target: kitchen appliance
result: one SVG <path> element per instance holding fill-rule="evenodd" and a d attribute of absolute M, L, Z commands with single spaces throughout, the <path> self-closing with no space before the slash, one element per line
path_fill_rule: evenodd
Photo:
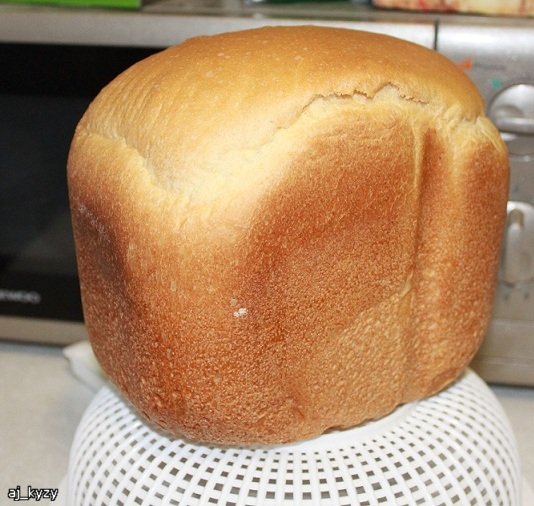
<path fill-rule="evenodd" d="M 71 450 L 66 490 L 61 489 L 68 506 L 94 506 L 146 504 L 186 506 L 220 504 L 236 506 L 255 505 L 298 505 L 376 506 L 383 504 L 403 506 L 426 505 L 493 505 L 520 506 L 520 474 L 517 447 L 509 424 L 497 400 L 482 380 L 473 371 L 468 371 L 459 380 L 439 394 L 425 400 L 402 406 L 386 417 L 348 430 L 334 431 L 313 439 L 288 445 L 244 448 L 202 445 L 180 439 L 169 439 L 141 419 L 110 386 L 104 386 L 87 409 L 77 430 Z"/>
<path fill-rule="evenodd" d="M 510 149 L 511 175 L 510 203 L 493 322 L 485 342 L 473 365 L 486 380 L 534 385 L 534 20 L 390 12 L 340 2 L 251 5 L 235 0 L 169 0 L 149 3 L 138 12 L 87 10 L 0 5 L 0 63 L 4 72 L 0 81 L 0 123 L 2 146 L 0 153 L 0 337 L 54 343 L 69 343 L 85 337 L 78 289 L 65 182 L 65 167 L 68 148 L 76 122 L 98 90 L 127 66 L 157 50 L 196 35 L 249 28 L 272 24 L 318 24 L 376 31 L 404 38 L 440 51 L 466 70 L 486 99 L 488 112 L 500 129 Z"/>
<path fill-rule="evenodd" d="M 0 157 L 0 332 L 5 338 L 24 338 L 49 342 L 67 342 L 85 337 L 72 235 L 65 173 L 67 154 L 75 126 L 94 95 L 118 73 L 150 52 L 139 48 L 81 47 L 62 45 L 2 44 L 0 51 L 0 64 L 4 70 L 0 86 L 0 138 L 2 142 Z M 87 72 L 88 67 L 95 70 L 91 73 Z"/>
<path fill-rule="evenodd" d="M 534 23 L 518 20 L 509 21 L 502 19 L 496 24 L 489 19 L 484 19 L 475 27 L 460 17 L 442 18 L 438 26 L 437 50 L 441 52 L 463 67 L 485 97 L 487 113 L 499 129 L 509 149 L 511 173 L 508 215 L 503 244 L 501 265 L 494 307 L 493 320 L 484 344 L 473 366 L 486 380 L 510 383 L 520 383 L 534 385 Z"/>

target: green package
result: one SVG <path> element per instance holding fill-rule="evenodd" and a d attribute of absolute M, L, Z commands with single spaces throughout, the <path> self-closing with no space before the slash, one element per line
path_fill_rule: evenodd
<path fill-rule="evenodd" d="M 119 8 L 135 9 L 140 8 L 142 4 L 142 0 L 0 0 L 0 3 L 21 3 L 34 4 L 55 5 L 79 7 L 96 7 Z"/>

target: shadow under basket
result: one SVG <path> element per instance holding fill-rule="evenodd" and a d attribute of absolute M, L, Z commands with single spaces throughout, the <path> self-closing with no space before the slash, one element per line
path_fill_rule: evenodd
<path fill-rule="evenodd" d="M 464 375 L 447 389 L 427 399 L 402 406 L 386 417 L 351 429 L 327 433 L 319 437 L 294 444 L 255 448 L 221 447 L 197 444 L 179 439 L 170 439 L 149 427 L 113 389 L 106 386 L 100 390 L 85 413 L 75 435 L 70 456 L 66 503 L 71 506 L 145 505 L 208 506 L 212 504 L 230 506 L 283 505 L 388 506 L 429 505 L 434 506 L 463 505 L 520 506 L 520 473 L 517 446 L 509 423 L 499 403 L 485 383 L 470 369 Z"/>

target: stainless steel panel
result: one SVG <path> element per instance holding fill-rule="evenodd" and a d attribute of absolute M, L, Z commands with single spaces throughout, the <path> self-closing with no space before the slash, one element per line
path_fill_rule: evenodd
<path fill-rule="evenodd" d="M 12 340 L 19 340 L 33 342 L 41 342 L 49 344 L 65 345 L 88 338 L 87 332 L 83 323 L 20 317 L 0 316 L 0 338 Z"/>
<path fill-rule="evenodd" d="M 487 381 L 501 383 L 506 383 L 522 385 L 534 385 L 534 337 L 531 324 L 510 320 L 494 320 L 488 332 L 487 337 L 471 366 L 476 371 Z"/>
<path fill-rule="evenodd" d="M 500 129 L 509 149 L 511 173 L 510 199 L 507 224 L 504 238 L 502 261 L 494 308 L 494 319 L 482 347 L 472 365 L 487 381 L 534 385 L 534 138 L 532 130 L 534 114 L 534 20 L 515 20 L 504 25 L 500 19 L 487 19 L 481 24 L 464 23 L 456 19 L 448 21 L 442 20 L 438 25 L 437 49 L 462 67 L 478 87 L 484 96 L 488 113 Z"/>
<path fill-rule="evenodd" d="M 501 18 L 483 18 L 480 22 L 474 23 L 461 22 L 457 17 L 447 21 L 442 18 L 438 25 L 436 49 L 464 68 L 489 103 L 493 96 L 509 84 L 525 83 L 534 82 L 534 19 L 517 19 L 505 21 Z"/>
<path fill-rule="evenodd" d="M 296 9 L 281 5 L 262 11 L 235 1 L 215 2 L 160 2 L 149 5 L 140 11 L 68 9 L 18 5 L 0 5 L 0 42 L 15 42 L 164 47 L 178 43 L 190 37 L 274 25 L 312 24 L 365 30 L 393 35 L 432 48 L 435 43 L 435 33 L 434 20 L 414 17 L 389 17 L 383 13 L 359 9 L 342 2 L 328 3 L 326 9 Z"/>

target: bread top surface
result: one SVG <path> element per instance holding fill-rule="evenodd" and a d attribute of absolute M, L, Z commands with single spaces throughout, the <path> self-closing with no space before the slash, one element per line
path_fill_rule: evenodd
<path fill-rule="evenodd" d="M 254 166 L 253 158 L 280 130 L 290 128 L 310 106 L 322 101 L 326 107 L 331 101 L 355 98 L 366 101 L 389 89 L 395 90 L 387 98 L 393 102 L 409 101 L 433 108 L 436 114 L 448 118 L 473 120 L 483 112 L 483 103 L 474 85 L 452 62 L 435 52 L 420 46 L 388 36 L 344 29 L 303 26 L 299 27 L 274 27 L 195 38 L 145 59 L 123 73 L 104 89 L 91 106 L 80 124 L 80 128 L 122 142 L 139 153 L 154 184 L 167 191 L 187 194 L 188 203 L 209 199 L 210 191 L 199 191 L 198 180 L 204 179 L 205 171 L 217 173 L 239 165 Z"/>

